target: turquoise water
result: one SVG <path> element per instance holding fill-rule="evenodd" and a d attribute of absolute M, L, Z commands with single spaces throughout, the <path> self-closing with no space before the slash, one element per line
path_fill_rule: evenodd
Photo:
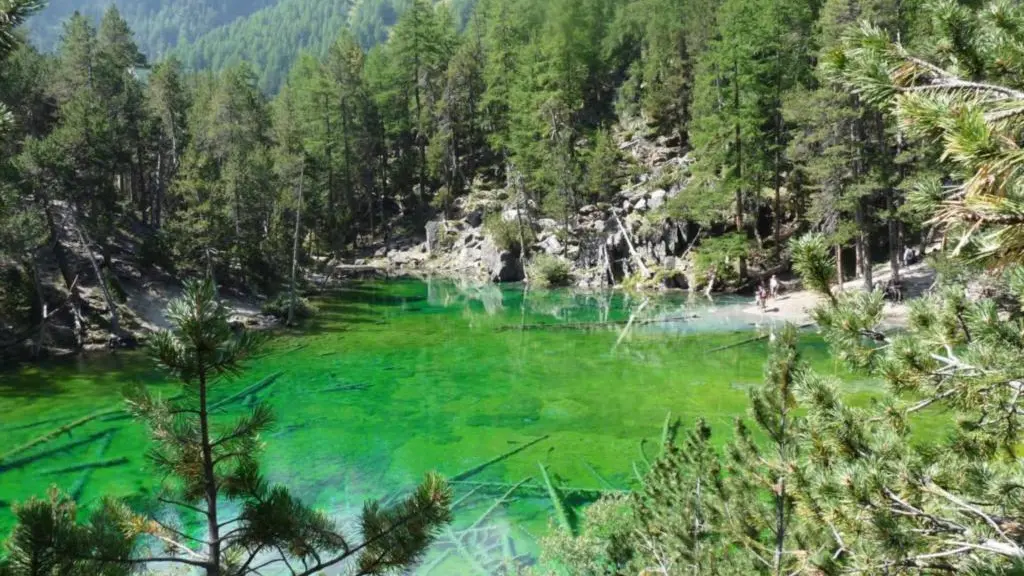
<path fill-rule="evenodd" d="M 687 425 L 700 416 L 711 422 L 721 443 L 729 436 L 732 420 L 745 412 L 747 388 L 761 381 L 767 345 L 762 341 L 720 350 L 768 328 L 760 317 L 744 314 L 738 301 L 709 302 L 681 294 L 644 299 L 619 293 L 525 292 L 520 288 L 405 280 L 355 283 L 318 301 L 320 314 L 302 330 L 278 332 L 240 378 L 220 383 L 215 396 L 223 398 L 269 376 L 279 375 L 260 395 L 275 407 L 279 424 L 267 437 L 263 464 L 270 480 L 286 484 L 307 501 L 345 520 L 368 498 L 398 497 L 431 469 L 451 477 L 543 437 L 518 453 L 489 465 L 454 487 L 456 500 L 462 499 L 453 528 L 434 549 L 419 573 L 456 574 L 491 572 L 510 559 L 529 562 L 549 524 L 551 505 L 541 487 L 539 463 L 543 463 L 565 489 L 586 489 L 572 498 L 581 507 L 602 488 L 629 489 L 635 483 L 634 464 L 642 461 L 641 441 L 652 458 L 668 411 Z M 6 534 L 13 521 L 10 504 L 44 492 L 50 484 L 76 494 L 86 507 L 104 494 L 116 494 L 142 505 L 158 486 L 144 457 L 147 441 L 141 425 L 116 414 L 96 419 L 66 434 L 0 462 L 0 534 Z M 0 371 L 0 455 L 94 411 L 118 407 L 124 385 L 141 381 L 173 395 L 175 390 L 142 352 L 103 355 Z M 821 340 L 809 333 L 801 344 L 805 359 L 821 372 L 840 374 Z M 850 395 L 866 400 L 874 385 L 842 373 Z M 510 484 L 532 478 L 510 501 L 492 508 Z M 245 398 L 224 410 L 226 420 L 245 410 Z M 85 470 L 70 469 L 79 463 L 103 461 L 106 466 Z M 473 532 L 459 533 L 493 508 Z M 626 331 L 625 322 L 638 310 L 636 322 Z"/>

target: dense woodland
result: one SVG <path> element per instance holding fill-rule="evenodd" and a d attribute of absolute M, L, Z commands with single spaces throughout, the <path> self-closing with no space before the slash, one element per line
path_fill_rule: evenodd
<path fill-rule="evenodd" d="M 276 96 L 262 91 L 259 70 L 243 61 L 217 72 L 192 72 L 177 58 L 148 63 L 121 12 L 111 7 L 97 24 L 82 14 L 66 20 L 54 54 L 40 53 L 23 42 L 5 60 L 0 87 L 13 119 L 4 139 L 3 254 L 29 277 L 35 261 L 52 251 L 60 259 L 58 206 L 74 215 L 84 236 L 105 255 L 119 228 L 136 223 L 149 227 L 145 255 L 186 275 L 199 271 L 261 287 L 275 284 L 289 268 L 297 192 L 302 189 L 302 255 L 330 255 L 385 239 L 389 231 L 420 233 L 426 220 L 469 191 L 475 181 L 513 184 L 526 205 L 562 221 L 584 204 L 608 199 L 634 172 L 617 151 L 625 121 L 642 118 L 638 136 L 671 138 L 690 149 L 696 164 L 667 178 L 687 187 L 658 217 L 700 223 L 713 232 L 706 250 L 738 263 L 741 278 L 748 257 L 766 269 L 786 261 L 785 241 L 797 231 L 823 230 L 842 259 L 856 260 L 869 285 L 871 257 L 890 254 L 896 266 L 900 246 L 921 239 L 920 216 L 906 200 L 912 191 L 939 187 L 946 175 L 933 142 L 898 131 L 895 114 L 869 104 L 826 77 L 824 57 L 861 18 L 870 18 L 907 46 L 955 65 L 959 25 L 977 18 L 967 6 L 910 2 L 662 0 L 485 1 L 476 4 L 463 27 L 448 4 L 411 3 L 384 42 L 368 50 L 352 30 L 339 28 L 324 55 L 301 54 Z M 276 39 L 242 40 L 247 47 L 274 46 Z"/>
<path fill-rule="evenodd" d="M 186 542 L 111 500 L 86 523 L 75 522 L 74 503 L 58 495 L 22 505 L 0 574 L 126 574 L 133 565 L 176 561 L 215 575 L 254 573 L 253 557 L 276 548 L 291 574 L 305 574 L 349 560 L 358 574 L 390 573 L 416 562 L 449 516 L 450 491 L 433 475 L 412 496 L 391 510 L 368 505 L 361 528 L 366 545 L 351 546 L 331 523 L 261 478 L 251 449 L 273 416 L 258 404 L 244 420 L 211 432 L 205 394 L 208 376 L 236 369 L 257 343 L 232 334 L 210 279 L 238 278 L 254 285 L 274 283 L 294 250 L 330 255 L 380 242 L 391 232 L 416 231 L 479 181 L 508 182 L 523 203 L 559 219 L 586 202 L 600 202 L 631 175 L 614 141 L 626 119 L 643 118 L 645 135 L 684 142 L 696 162 L 664 214 L 712 229 L 705 244 L 729 259 L 741 279 L 747 266 L 791 263 L 806 285 L 824 297 L 812 316 L 839 361 L 886 384 L 873 403 L 850 405 L 839 384 L 800 363 L 795 329 L 774 334 L 763 386 L 751 389 L 749 418 L 738 420 L 724 450 L 713 448 L 715 431 L 699 420 L 690 434 L 668 419 L 657 454 L 636 468 L 636 489 L 628 496 L 604 499 L 573 520 L 552 487 L 556 522 L 536 572 L 562 574 L 1019 574 L 1024 566 L 1024 476 L 1020 468 L 1024 379 L 1024 207 L 1021 194 L 1024 8 L 1012 2 L 825 0 L 479 0 L 462 31 L 450 11 L 414 0 L 383 43 L 369 50 L 344 29 L 324 57 L 300 57 L 279 94 L 269 99 L 249 65 L 193 75 L 172 58 L 143 75 L 143 58 L 123 18 L 111 9 L 96 29 L 84 16 L 70 19 L 55 55 L 38 54 L 8 29 L 26 18 L 28 3 L 7 1 L 0 13 L 0 99 L 5 104 L 0 239 L 8 267 L 29 280 L 42 257 L 61 259 L 68 228 L 102 255 L 122 228 L 135 224 L 149 228 L 147 255 L 181 273 L 208 277 L 168 309 L 176 329 L 153 339 L 156 356 L 192 393 L 164 401 L 139 391 L 128 407 L 153 430 L 157 466 L 178 479 L 179 501 L 207 521 L 209 541 Z M 899 266 L 902 245 L 943 238 L 934 261 L 940 277 L 932 293 L 910 305 L 906 330 L 883 328 L 882 291 L 834 291 L 850 255 L 869 288 L 874 256 Z M 238 530 L 219 533 L 218 498 L 234 500 L 243 512 Z M 154 560 L 145 544 L 165 536 L 175 543 L 168 557 Z M 948 423 L 942 431 L 917 429 L 920 414 L 941 414 Z M 33 307 L 32 289 L 5 291 L 6 300 Z M 295 219 L 308 233 L 296 244 Z"/>
<path fill-rule="evenodd" d="M 74 1 L 55 0 L 46 4 L 27 24 L 32 42 L 45 51 L 53 51 L 61 41 L 64 23 L 76 10 L 97 23 L 110 5 L 117 6 L 133 31 L 141 52 L 152 62 L 174 55 L 190 70 L 220 70 L 245 62 L 252 64 L 260 80 L 259 85 L 266 93 L 276 93 L 284 83 L 289 71 L 301 52 L 308 51 L 320 57 L 326 55 L 341 29 L 348 27 L 364 48 L 386 42 L 388 31 L 412 2 L 408 0 L 349 0 L 333 2 L 318 0 L 248 0 L 238 1 L 196 0 L 177 2 L 168 0 Z M 472 7 L 472 0 L 453 0 L 443 5 L 464 26 Z"/>

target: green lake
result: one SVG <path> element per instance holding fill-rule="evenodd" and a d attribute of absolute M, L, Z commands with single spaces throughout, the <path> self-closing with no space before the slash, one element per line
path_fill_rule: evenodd
<path fill-rule="evenodd" d="M 715 350 L 752 337 L 763 317 L 744 314 L 738 301 L 710 303 L 681 294 L 643 299 L 618 293 L 542 292 L 493 286 L 469 287 L 447 282 L 399 281 L 354 283 L 317 302 L 321 313 L 302 330 L 276 333 L 260 357 L 252 360 L 242 378 L 220 383 L 214 397 L 226 397 L 274 374 L 279 376 L 258 394 L 274 406 L 279 424 L 266 438 L 264 466 L 270 480 L 286 484 L 308 502 L 346 519 L 368 498 L 390 498 L 413 485 L 430 469 L 452 477 L 540 437 L 545 439 L 486 467 L 455 488 L 455 498 L 461 501 L 453 534 L 473 524 L 512 483 L 533 479 L 512 501 L 495 509 L 473 532 L 457 536 L 464 546 L 455 550 L 446 534 L 419 573 L 468 574 L 492 570 L 508 556 L 532 556 L 549 523 L 551 506 L 541 487 L 539 463 L 543 463 L 564 488 L 630 488 L 635 483 L 634 462 L 642 466 L 641 440 L 652 458 L 667 412 L 682 418 L 684 427 L 704 416 L 722 442 L 730 435 L 734 417 L 744 414 L 747 388 L 760 382 L 767 349 L 764 341 Z M 13 521 L 11 504 L 45 492 L 53 484 L 77 495 L 85 507 L 106 493 L 123 496 L 142 506 L 158 486 L 144 455 L 148 444 L 142 426 L 117 414 L 94 420 L 67 435 L 0 462 L 0 535 L 7 535 Z M 143 381 L 169 394 L 176 393 L 144 353 L 131 351 L 14 368 L 0 372 L 0 454 L 79 418 L 120 404 L 123 385 Z M 819 371 L 842 375 L 850 394 L 866 401 L 874 388 L 869 382 L 840 373 L 821 339 L 808 332 L 801 344 L 805 359 Z M 678 319 L 634 325 L 624 337 L 624 321 L 643 306 L 642 319 Z M 250 397 L 225 407 L 224 416 L 241 413 Z M 110 461 L 108 467 L 73 470 L 76 463 Z M 580 323 L 608 322 L 605 328 L 581 330 Z"/>

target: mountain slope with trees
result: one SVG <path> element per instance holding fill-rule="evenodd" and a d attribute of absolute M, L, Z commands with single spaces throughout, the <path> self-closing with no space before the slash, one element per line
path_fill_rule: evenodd
<path fill-rule="evenodd" d="M 305 54 L 291 70 L 278 96 L 264 94 L 257 74 L 247 63 L 216 72 L 189 74 L 178 60 L 161 61 L 145 83 L 135 74 L 143 57 L 123 16 L 110 9 L 97 27 L 87 17 L 73 17 L 54 56 L 13 42 L 10 29 L 25 17 L 27 2 L 0 4 L 0 98 L 9 111 L 0 137 L 0 337 L 14 343 L 47 340 L 48 309 L 66 315 L 79 343 L 85 330 L 118 330 L 121 279 L 126 277 L 122 238 L 131 231 L 141 239 L 137 256 L 147 271 L 162 270 L 206 280 L 172 309 L 178 332 L 154 339 L 162 361 L 200 393 L 198 402 L 171 423 L 169 407 L 138 403 L 168 452 L 162 462 L 184 479 L 185 497 L 209 505 L 204 513 L 214 540 L 186 553 L 209 574 L 226 573 L 216 561 L 221 545 L 253 553 L 294 533 L 257 530 L 252 539 L 219 538 L 213 508 L 222 487 L 228 496 L 259 512 L 266 494 L 249 451 L 228 471 L 212 468 L 202 369 L 226 369 L 244 341 L 230 338 L 225 316 L 211 301 L 214 285 L 272 291 L 288 285 L 294 294 L 296 268 L 390 249 L 396 240 L 451 251 L 453 241 L 481 242 L 479 228 L 510 268 L 497 279 L 564 278 L 569 262 L 591 260 L 598 248 L 602 283 L 633 287 L 685 269 L 693 287 L 714 280 L 735 288 L 792 268 L 823 303 L 813 313 L 834 355 L 855 371 L 887 385 L 875 402 L 848 403 L 840 386 L 800 363 L 794 328 L 772 333 L 764 385 L 751 390 L 748 418 L 739 420 L 724 451 L 714 450 L 710 436 L 716 433 L 702 420 L 679 439 L 672 421 L 665 423 L 661 456 L 636 468 L 637 491 L 594 506 L 581 525 L 567 521 L 546 539 L 540 567 L 556 574 L 1019 574 L 1024 559 L 1024 483 L 1020 466 L 1024 407 L 1024 6 L 999 0 L 980 6 L 955 0 L 479 0 L 463 29 L 449 8 L 413 0 L 382 44 L 366 49 L 353 30 L 341 30 L 324 55 Z M 24 507 L 10 549 L 16 552 L 0 573 L 34 574 L 31 558 L 82 559 L 65 570 L 127 572 L 130 556 L 109 508 L 88 526 L 74 523 L 74 505 L 60 498 Z M 892 333 L 881 324 L 885 296 L 897 296 L 906 249 L 932 247 L 940 282 L 921 300 L 912 302 L 906 328 Z M 432 527 L 444 523 L 447 491 L 429 478 L 418 499 L 431 520 L 394 542 L 394 567 L 404 566 L 426 546 Z M 280 491 L 281 509 L 299 511 L 299 557 L 312 547 L 358 552 L 335 541 L 315 515 Z M 258 406 L 236 438 L 245 445 L 263 425 Z M 871 265 L 885 261 L 893 284 L 876 287 Z M 918 418 L 939 410 L 946 427 L 926 428 Z M 865 289 L 840 293 L 834 286 L 858 276 Z M 631 164 L 627 150 L 649 150 L 650 162 Z M 364 533 L 389 534 L 375 515 Z M 80 278 L 102 298 L 85 298 Z"/>

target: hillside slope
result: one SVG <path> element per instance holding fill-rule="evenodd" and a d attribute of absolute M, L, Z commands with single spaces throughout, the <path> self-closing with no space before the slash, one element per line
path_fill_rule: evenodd
<path fill-rule="evenodd" d="M 29 21 L 28 26 L 33 42 L 44 51 L 54 50 L 60 42 L 64 22 L 77 10 L 98 22 L 104 11 L 112 4 L 116 6 L 134 32 L 140 49 L 152 63 L 174 53 L 191 70 L 220 70 L 243 61 L 250 62 L 259 75 L 260 87 L 267 93 L 276 93 L 299 54 L 305 50 L 322 57 L 343 28 L 349 27 L 364 49 L 386 41 L 389 30 L 408 7 L 410 0 L 50 0 L 42 11 Z M 475 0 L 444 0 L 458 22 L 465 24 Z"/>
<path fill-rule="evenodd" d="M 27 26 L 34 43 L 44 51 L 53 50 L 59 42 L 65 22 L 76 10 L 98 21 L 105 10 L 112 4 L 118 8 L 134 32 L 141 50 L 152 60 L 158 59 L 176 46 L 194 41 L 210 31 L 276 3 L 279 0 L 48 0 L 44 8 L 28 22 Z"/>

